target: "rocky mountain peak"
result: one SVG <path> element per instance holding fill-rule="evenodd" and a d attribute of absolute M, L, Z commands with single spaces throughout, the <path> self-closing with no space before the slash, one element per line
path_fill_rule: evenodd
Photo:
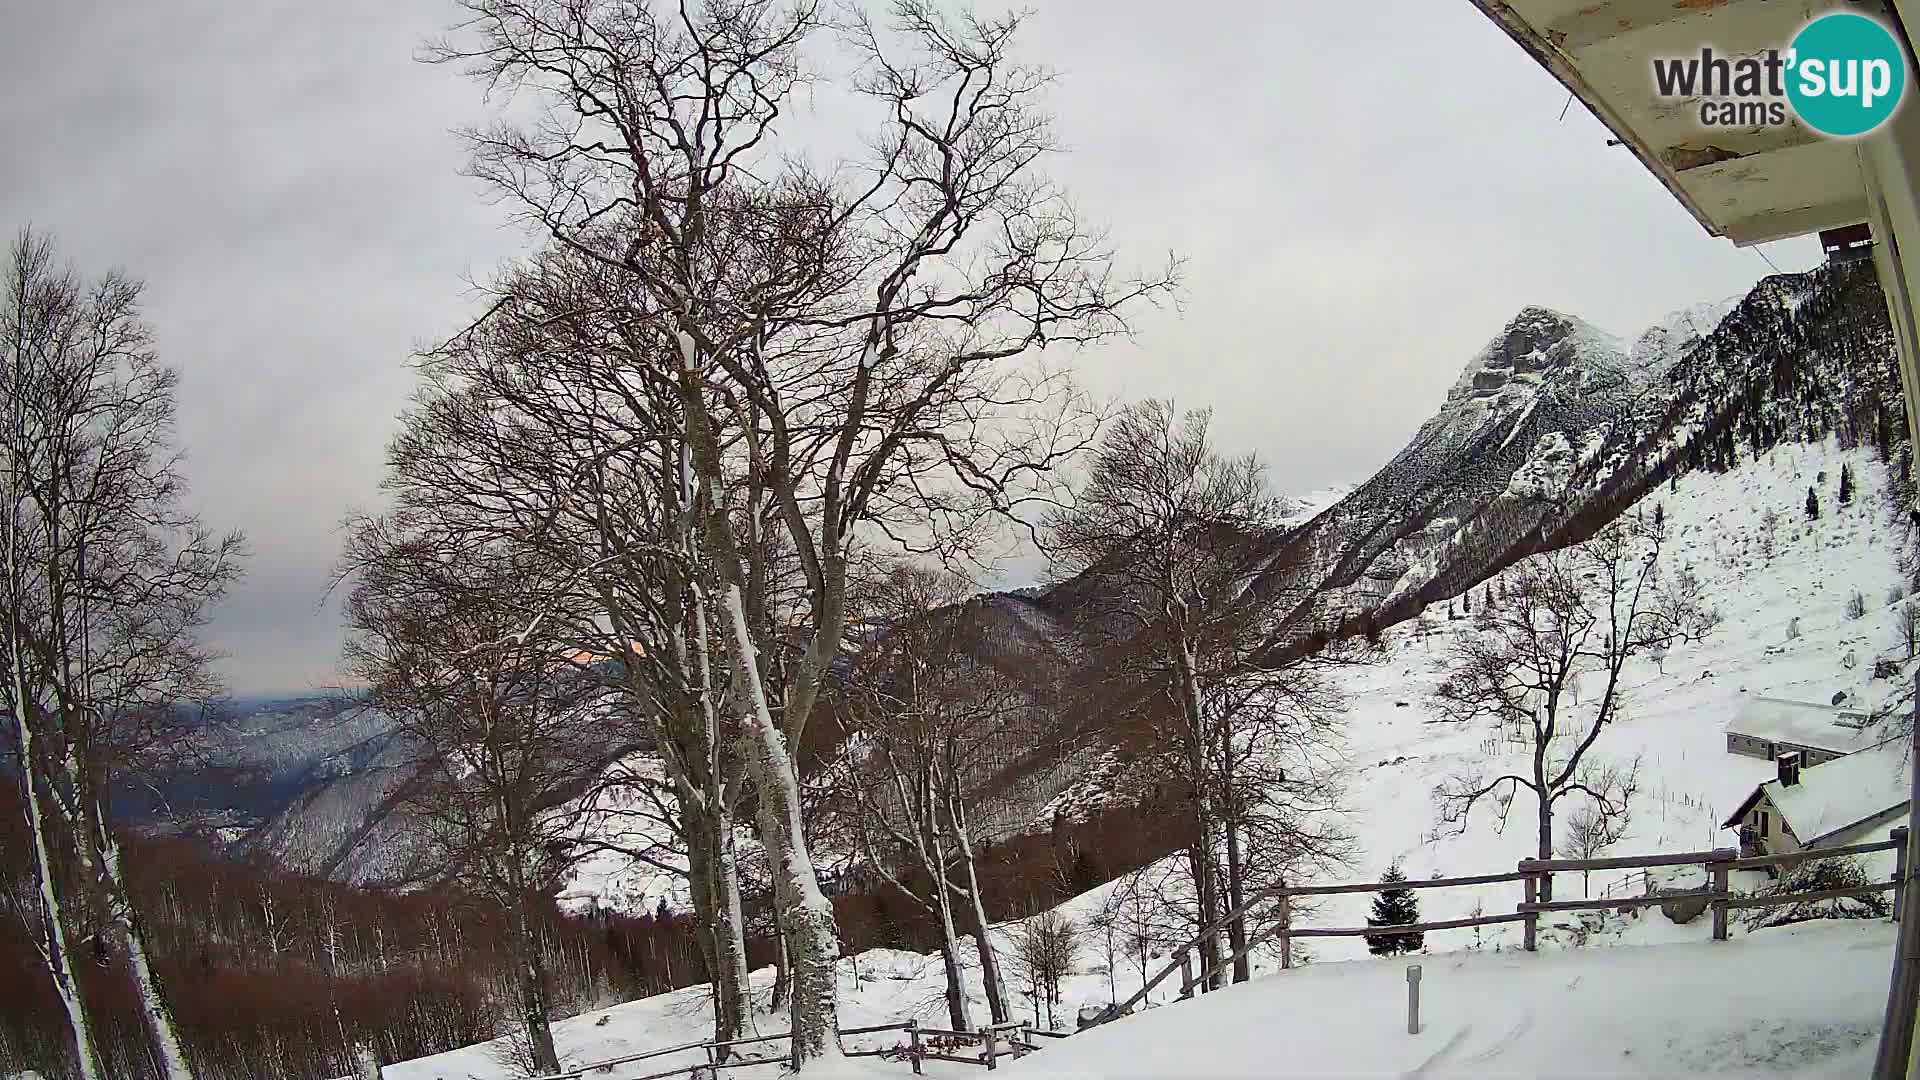
<path fill-rule="evenodd" d="M 1624 365 L 1627 353 L 1619 339 L 1576 317 L 1541 306 L 1531 305 L 1522 308 L 1467 366 L 1448 393 L 1449 401 L 1470 397 L 1494 396 L 1516 381 L 1537 382 L 1554 371 L 1577 363 L 1618 369 Z"/>

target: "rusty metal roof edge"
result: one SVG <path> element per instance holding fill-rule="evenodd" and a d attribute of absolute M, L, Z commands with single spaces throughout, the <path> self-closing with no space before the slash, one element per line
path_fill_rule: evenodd
<path fill-rule="evenodd" d="M 1669 191 L 1710 235 L 1721 238 L 1727 235 L 1703 210 L 1680 184 L 1677 177 L 1658 156 L 1586 82 L 1568 57 L 1502 0 L 1468 0 L 1544 68 L 1572 92 Z"/>

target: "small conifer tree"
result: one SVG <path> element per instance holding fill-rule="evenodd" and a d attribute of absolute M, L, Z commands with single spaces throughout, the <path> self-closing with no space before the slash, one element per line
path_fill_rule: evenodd
<path fill-rule="evenodd" d="M 1387 888 L 1375 895 L 1371 914 L 1367 920 L 1368 926 L 1377 927 L 1414 924 L 1419 921 L 1418 902 L 1412 890 L 1404 888 Z M 1416 951 L 1424 946 L 1424 932 L 1365 935 L 1369 951 L 1376 955 L 1387 956 Z M 1382 882 L 1403 882 L 1407 880 L 1397 862 L 1382 875 Z"/>
<path fill-rule="evenodd" d="M 1820 508 L 1817 493 L 1811 485 L 1806 496 L 1805 511 L 1807 519 L 1811 521 L 1817 521 L 1820 516 Z"/>

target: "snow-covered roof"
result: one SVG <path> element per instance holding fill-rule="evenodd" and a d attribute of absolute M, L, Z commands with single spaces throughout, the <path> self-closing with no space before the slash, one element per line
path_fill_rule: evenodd
<path fill-rule="evenodd" d="M 1872 745 L 1880 739 L 1871 729 L 1863 730 L 1856 726 L 1865 715 L 1862 711 L 1769 697 L 1752 697 L 1726 726 L 1727 733 L 1848 754 Z M 1853 724 L 1842 725 L 1842 719 L 1851 719 Z"/>
<path fill-rule="evenodd" d="M 1764 794 L 1792 830 L 1802 847 L 1817 845 L 1834 834 L 1907 804 L 1911 788 L 1911 770 L 1905 742 L 1890 741 L 1801 771 L 1798 784 L 1783 787 L 1777 778 L 1760 785 L 1746 805 L 1751 805 L 1754 797 Z"/>

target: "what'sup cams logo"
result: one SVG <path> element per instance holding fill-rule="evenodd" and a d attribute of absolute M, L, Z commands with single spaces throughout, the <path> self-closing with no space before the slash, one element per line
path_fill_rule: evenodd
<path fill-rule="evenodd" d="M 1904 52 L 1896 35 L 1877 20 L 1854 13 L 1830 13 L 1807 23 L 1785 50 L 1769 49 L 1759 54 L 1728 57 L 1707 46 L 1696 56 L 1653 59 L 1655 91 L 1662 99 L 1699 100 L 1698 119 L 1706 127 L 1763 127 L 1787 125 L 1790 114 L 1818 133 L 1843 139 L 1873 132 L 1891 117 L 1901 101 L 1908 75 Z"/>

